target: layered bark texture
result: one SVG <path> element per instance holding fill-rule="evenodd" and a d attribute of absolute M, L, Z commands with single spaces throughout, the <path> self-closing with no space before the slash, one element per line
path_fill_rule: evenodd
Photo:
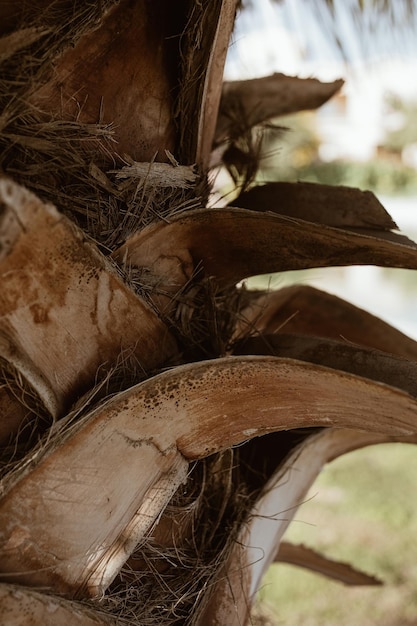
<path fill-rule="evenodd" d="M 237 0 L 169 1 L 121 0 L 96 2 L 36 0 L 32 3 L 3 3 L 0 7 L 0 465 L 0 622 L 6 626 L 146 625 L 239 626 L 249 623 L 252 604 L 267 567 L 276 560 L 293 563 L 353 586 L 382 584 L 376 577 L 281 539 L 322 466 L 348 451 L 377 443 L 417 441 L 417 344 L 386 323 L 336 297 L 305 286 L 266 292 L 249 292 L 241 282 L 252 275 L 315 267 L 374 264 L 386 267 L 417 269 L 417 245 L 397 232 L 397 226 L 373 194 L 355 189 L 303 183 L 254 183 L 258 160 L 253 137 L 263 125 L 283 114 L 318 107 L 343 88 L 343 80 L 328 83 L 277 74 L 254 80 L 223 84 L 223 68 L 238 6 Z M 227 167 L 237 185 L 231 206 L 213 207 L 210 167 Z"/>

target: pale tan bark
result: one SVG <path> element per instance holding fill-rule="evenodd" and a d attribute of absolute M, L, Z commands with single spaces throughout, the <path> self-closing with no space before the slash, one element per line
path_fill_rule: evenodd
<path fill-rule="evenodd" d="M 78 228 L 63 216 L 52 206 L 41 202 L 30 192 L 7 179 L 1 179 L 0 184 L 0 200 L 5 208 L 0 217 L 1 264 L 0 323 L 0 354 L 7 358 L 36 389 L 46 408 L 57 418 L 81 394 L 94 385 L 99 368 L 110 369 L 125 352 L 136 355 L 144 368 L 152 368 L 175 353 L 176 346 L 166 327 L 152 310 L 126 286 L 115 270 Z"/>

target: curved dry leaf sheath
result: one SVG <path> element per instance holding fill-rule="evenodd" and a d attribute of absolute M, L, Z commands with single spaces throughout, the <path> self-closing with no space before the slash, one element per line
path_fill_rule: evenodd
<path fill-rule="evenodd" d="M 262 335 L 246 338 L 233 347 L 233 353 L 237 355 L 249 354 L 254 355 L 269 355 L 302 360 L 347 372 L 396 387 L 417 398 L 417 362 L 398 357 L 384 352 L 365 348 L 346 342 L 304 335 L 279 333 L 271 335 Z"/>
<path fill-rule="evenodd" d="M 337 92 L 343 85 L 344 80 L 338 80 L 328 83 L 323 83 L 316 79 L 312 78 L 303 79 L 278 73 L 268 76 L 250 80 L 224 82 L 215 136 L 215 144 L 230 138 L 236 138 L 246 130 L 271 118 L 298 111 L 317 108 L 323 104 Z"/>
<path fill-rule="evenodd" d="M 206 63 L 207 71 L 204 81 L 204 86 L 201 93 L 200 112 L 198 118 L 198 131 L 193 135 L 197 137 L 197 143 L 194 161 L 206 168 L 208 167 L 218 117 L 218 113 L 222 92 L 222 80 L 225 60 L 231 34 L 234 26 L 235 16 L 239 0 L 222 0 L 220 5 L 218 18 L 215 22 L 211 19 L 216 25 L 215 32 L 212 41 L 209 59 Z M 189 124 L 190 120 L 186 118 L 184 126 Z"/>
<path fill-rule="evenodd" d="M 375 433 L 367 433 L 330 428 L 311 436 L 291 452 L 286 461 L 279 466 L 274 474 L 266 484 L 260 497 L 249 515 L 247 524 L 243 528 L 228 561 L 218 576 L 218 584 L 213 586 L 211 599 L 205 614 L 198 624 L 202 626 L 207 623 L 220 624 L 226 623 L 230 626 L 239 626 L 247 623 L 250 608 L 263 576 L 270 564 L 273 560 L 284 532 L 293 518 L 311 486 L 325 464 L 340 455 L 363 446 L 393 440 Z M 415 437 L 409 441 L 416 443 Z"/>
<path fill-rule="evenodd" d="M 316 267 L 365 264 L 417 269 L 417 244 L 384 240 L 384 232 L 377 237 L 352 232 L 270 213 L 260 213 L 243 209 L 229 208 L 225 209 L 204 209 L 192 211 L 179 215 L 169 223 L 159 223 L 148 227 L 133 236 L 113 255 L 118 262 L 126 262 L 135 267 L 146 267 L 164 283 L 164 276 L 170 275 L 176 278 L 175 289 L 180 288 L 190 277 L 193 271 L 200 267 L 206 276 L 215 276 L 221 285 L 231 285 L 251 275 Z"/>
<path fill-rule="evenodd" d="M 105 259 L 83 234 L 51 205 L 44 204 L 28 191 L 5 178 L 0 183 L 0 276 L 0 332 L 3 338 L 0 345 L 8 347 L 6 356 L 39 393 L 46 407 L 54 414 L 59 414 L 81 393 L 93 386 L 98 368 L 112 366 L 124 351 L 135 354 L 144 368 L 154 367 L 175 352 L 175 343 L 162 322 L 122 281 Z"/>
<path fill-rule="evenodd" d="M 380 350 L 413 360 L 417 360 L 417 342 L 413 340 L 385 322 L 365 311 L 335 296 L 309 286 L 297 285 L 266 293 L 252 292 L 253 302 L 242 312 L 240 324 L 236 330 L 236 337 L 259 333 L 270 334 L 279 332 L 292 333 L 299 333 L 336 339 Z"/>
<path fill-rule="evenodd" d="M 275 562 L 282 562 L 308 569 L 312 571 L 317 572 L 332 579 L 342 582 L 347 585 L 381 585 L 382 581 L 375 577 L 358 570 L 347 563 L 336 561 L 324 556 L 316 551 L 309 548 L 302 544 L 294 544 L 283 541 L 280 545 L 277 553 L 274 559 Z"/>
<path fill-rule="evenodd" d="M 54 118 L 73 120 L 88 124 L 112 124 L 116 142 L 112 150 L 120 155 L 126 153 L 138 161 L 150 161 L 160 152 L 159 158 L 164 158 L 164 149 L 175 151 L 175 128 L 172 111 L 177 68 L 172 66 L 169 57 L 178 63 L 179 57 L 170 37 L 179 33 L 171 31 L 173 24 L 181 30 L 180 11 L 169 8 L 171 3 L 159 0 L 150 3 L 143 0 L 121 0 L 106 11 L 100 23 L 94 29 L 87 32 L 77 41 L 75 46 L 70 46 L 56 60 L 49 80 L 31 95 L 31 103 Z"/>
<path fill-rule="evenodd" d="M 417 403 L 411 396 L 396 389 L 342 372 L 299 361 L 269 357 L 230 357 L 177 367 L 119 394 L 91 413 L 55 447 L 53 440 L 42 455 L 35 455 L 32 466 L 27 464 L 5 484 L 5 494 L 0 504 L 0 570 L 4 575 L 11 574 L 26 584 L 53 586 L 76 595 L 101 593 L 110 583 L 130 554 L 164 509 L 178 486 L 185 478 L 189 461 L 204 457 L 269 432 L 307 427 L 328 426 L 357 429 L 396 436 L 411 436 L 417 429 Z M 378 420 L 369 419 L 372 414 L 378 414 Z"/>
<path fill-rule="evenodd" d="M 181 161 L 188 164 L 197 162 L 199 166 L 207 167 L 209 156 L 214 135 L 221 93 L 224 64 L 238 4 L 238 0 L 213 0 L 209 2 L 185 2 L 187 14 L 182 25 L 182 31 L 179 42 L 181 60 L 179 97 L 176 102 L 176 115 L 179 132 L 178 156 Z"/>
<path fill-rule="evenodd" d="M 257 186 L 240 194 L 234 202 L 235 206 L 258 211 L 271 211 L 275 213 L 330 226 L 344 228 L 361 228 L 378 230 L 388 230 L 397 229 L 397 226 L 383 206 L 372 192 L 349 187 L 302 182 L 293 183 L 287 182 L 275 182 Z"/>
<path fill-rule="evenodd" d="M 40 593 L 28 588 L 16 585 L 0 584 L 0 617 L 2 626 L 116 626 L 116 621 L 106 616 L 100 611 L 94 611 L 84 605 L 55 596 Z"/>

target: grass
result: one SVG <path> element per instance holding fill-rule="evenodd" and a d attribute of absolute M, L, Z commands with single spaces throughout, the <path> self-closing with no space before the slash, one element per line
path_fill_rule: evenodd
<path fill-rule="evenodd" d="M 389 444 L 370 447 L 348 454 L 326 466 L 308 495 L 309 500 L 301 506 L 285 538 L 291 541 L 304 543 L 320 551 L 331 558 L 347 561 L 366 572 L 378 576 L 386 584 L 381 587 L 348 587 L 302 569 L 283 564 L 273 565 L 265 576 L 259 598 L 268 615 L 273 614 L 276 625 L 299 626 L 411 626 L 417 626 L 417 547 L 415 541 L 417 534 L 417 501 L 415 497 L 415 484 L 417 476 L 417 454 L 414 445 Z"/>

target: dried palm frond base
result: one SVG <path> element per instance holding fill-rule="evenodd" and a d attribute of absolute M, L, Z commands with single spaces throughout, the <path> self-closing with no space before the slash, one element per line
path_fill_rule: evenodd
<path fill-rule="evenodd" d="M 177 210 L 200 205 L 198 197 L 207 193 L 202 177 L 191 166 L 181 167 L 167 150 L 173 141 L 156 141 L 154 150 L 151 141 L 146 145 L 146 163 L 135 163 L 133 158 L 141 155 L 140 149 L 127 155 L 122 136 L 134 132 L 127 127 L 129 120 L 114 120 L 111 108 L 115 66 L 128 63 L 137 64 L 139 55 L 147 51 L 140 48 L 141 36 L 134 37 L 136 47 L 133 51 L 123 48 L 132 45 L 132 37 L 125 21 L 130 16 L 134 27 L 141 32 L 155 27 L 153 36 L 169 40 L 168 33 L 152 23 L 160 8 L 152 9 L 143 2 L 130 3 L 111 0 L 90 4 L 78 0 L 74 2 L 24 3 L 5 9 L 7 17 L 0 27 L 0 169 L 35 192 L 41 199 L 53 202 L 58 209 L 70 216 L 106 250 L 116 248 L 130 234 L 150 222 L 165 218 Z M 156 63 L 149 70 L 157 88 L 149 89 L 156 102 L 159 87 L 163 92 L 172 90 L 168 68 Z M 102 83 L 97 86 L 89 83 L 89 75 L 80 75 L 78 54 L 98 65 L 89 68 L 91 74 L 101 76 Z M 188 76 L 188 93 L 192 86 L 192 96 L 198 97 L 199 81 Z M 189 43 L 183 45 L 183 53 L 188 59 L 188 72 L 194 72 Z M 141 113 L 135 110 L 130 117 L 135 128 L 150 121 L 134 119 Z M 107 37 L 119 38 L 118 45 L 108 46 Z M 93 47 L 101 43 L 105 51 L 101 57 Z M 204 8 L 209 24 L 213 22 L 210 8 Z M 122 86 L 126 83 L 123 73 L 117 77 Z M 185 17 L 179 11 L 177 28 Z M 110 91 L 101 103 L 102 89 Z M 158 56 L 156 43 L 149 54 Z M 206 49 L 201 49 L 202 62 L 207 54 Z M 217 1 L 214 14 L 220 10 Z M 97 101 L 97 110 L 90 107 Z"/>
<path fill-rule="evenodd" d="M 240 531 L 271 472 L 290 448 L 315 429 L 282 434 L 279 439 L 280 449 L 272 463 L 265 452 L 279 442 L 274 435 L 263 439 L 263 454 L 258 454 L 257 445 L 252 443 L 214 455 L 195 464 L 185 485 L 179 489 L 148 538 L 134 552 L 102 601 L 102 606 L 119 619 L 130 618 L 129 624 L 145 625 L 197 624 L 203 619 L 209 597 L 223 565 L 231 555 Z"/>
<path fill-rule="evenodd" d="M 136 550 L 110 589 L 104 603 L 111 613 L 121 618 L 131 614 L 132 624 L 164 624 L 197 623 L 198 617 L 204 607 L 205 596 L 217 571 L 230 551 L 237 534 L 237 529 L 242 522 L 248 498 L 247 487 L 244 483 L 239 486 L 233 478 L 236 474 L 235 455 L 229 451 L 223 455 L 215 456 L 197 464 L 194 468 L 185 486 L 179 490 L 167 509 L 158 525 L 147 541 Z M 168 596 L 171 602 L 166 602 Z"/>
<path fill-rule="evenodd" d="M 172 164 L 126 162 L 114 154 L 113 132 L 110 126 L 76 122 L 44 121 L 42 113 L 32 112 L 19 118 L 0 131 L 0 151 L 3 155 L 0 165 L 19 182 L 36 192 L 39 197 L 51 202 L 80 225 L 99 244 L 104 252 L 112 251 L 123 243 L 127 237 L 149 223 L 167 218 L 181 210 L 200 207 L 202 201 L 198 194 L 206 195 L 205 185 L 191 167 L 183 167 Z M 7 167 L 4 161 L 7 157 Z"/>

